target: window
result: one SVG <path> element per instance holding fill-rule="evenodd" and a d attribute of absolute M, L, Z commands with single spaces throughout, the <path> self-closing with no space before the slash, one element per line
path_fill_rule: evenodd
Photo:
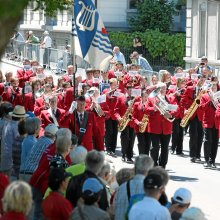
<path fill-rule="evenodd" d="M 139 0 L 129 0 L 128 5 L 128 9 L 136 9 L 137 7 L 137 2 L 138 4 Z"/>

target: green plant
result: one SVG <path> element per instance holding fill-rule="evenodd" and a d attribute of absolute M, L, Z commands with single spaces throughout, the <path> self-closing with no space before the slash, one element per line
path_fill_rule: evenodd
<path fill-rule="evenodd" d="M 109 34 L 110 40 L 114 46 L 116 45 L 120 47 L 121 48 L 133 50 L 133 39 L 136 37 L 140 37 L 141 40 L 144 46 L 151 56 L 152 58 L 161 57 L 165 60 L 174 62 L 175 64 L 179 65 L 183 65 L 184 63 L 183 58 L 185 54 L 185 34 L 180 33 L 176 34 L 161 33 L 159 30 L 147 30 L 149 31 L 141 32 L 126 33 L 122 32 L 110 32 Z"/>
<path fill-rule="evenodd" d="M 131 27 L 132 31 L 144 31 L 148 29 L 153 30 L 159 29 L 162 32 L 169 32 L 172 23 L 174 10 L 174 3 L 167 0 L 144 0 L 142 1 L 138 1 L 137 4 L 137 15 L 136 15 L 129 20 L 129 23 Z"/>

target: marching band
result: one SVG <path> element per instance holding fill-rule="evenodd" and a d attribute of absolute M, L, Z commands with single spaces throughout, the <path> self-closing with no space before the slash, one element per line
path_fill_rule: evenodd
<path fill-rule="evenodd" d="M 132 163 L 134 142 L 137 136 L 139 154 L 149 154 L 153 159 L 155 165 L 159 165 L 165 168 L 168 162 L 169 146 L 171 141 L 171 154 L 184 155 L 183 150 L 184 129 L 189 126 L 189 155 L 193 163 L 201 161 L 201 150 L 203 144 L 204 148 L 205 167 L 216 167 L 215 162 L 218 146 L 220 119 L 220 106 L 218 100 L 220 96 L 217 78 L 213 76 L 213 71 L 205 62 L 205 57 L 196 68 L 185 71 L 180 67 L 176 69 L 173 76 L 166 70 L 157 75 L 153 72 L 145 74 L 139 70 L 139 65 L 131 64 L 126 71 L 122 62 L 117 62 L 108 70 L 91 68 L 86 70 L 86 79 L 82 80 L 80 75 L 75 74 L 76 88 L 73 88 L 73 78 L 74 70 L 73 66 L 68 66 L 67 74 L 59 77 L 56 87 L 54 86 L 53 77 L 44 75 L 43 69 L 34 62 L 24 61 L 24 68 L 17 70 L 17 77 L 12 77 L 11 73 L 6 73 L 6 82 L 0 83 L 0 91 L 3 101 L 10 102 L 14 105 L 23 105 L 26 111 L 33 112 L 42 122 L 40 135 L 48 124 L 53 123 L 60 127 L 67 127 L 78 136 L 80 144 L 84 145 L 88 150 L 97 149 L 101 151 L 106 150 L 107 154 L 116 157 L 116 151 L 118 132 L 121 132 L 122 161 Z"/>

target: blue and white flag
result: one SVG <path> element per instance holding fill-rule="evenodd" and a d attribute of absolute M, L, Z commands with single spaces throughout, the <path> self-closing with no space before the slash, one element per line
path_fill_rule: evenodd
<path fill-rule="evenodd" d="M 75 49 L 75 54 L 87 61 L 92 67 L 99 68 L 101 61 L 110 55 L 112 55 L 112 48 L 105 28 L 102 20 L 95 6 L 91 0 L 73 0 L 74 14 L 72 32 L 74 37 Z"/>

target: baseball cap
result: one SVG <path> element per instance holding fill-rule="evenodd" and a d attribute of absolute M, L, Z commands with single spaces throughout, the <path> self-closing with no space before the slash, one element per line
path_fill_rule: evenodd
<path fill-rule="evenodd" d="M 54 124 L 50 124 L 46 126 L 45 131 L 45 132 L 49 133 L 53 135 L 57 135 L 56 134 L 58 130 L 58 127 Z"/>
<path fill-rule="evenodd" d="M 86 179 L 83 185 L 82 190 L 83 193 L 87 191 L 90 191 L 90 196 L 94 195 L 96 193 L 100 192 L 103 188 L 102 184 L 95 178 L 90 178 Z"/>
<path fill-rule="evenodd" d="M 72 176 L 72 174 L 68 172 L 64 171 L 66 170 L 62 168 L 52 168 L 50 171 L 48 182 L 49 183 L 60 183 L 66 179 L 67 178 Z"/>
<path fill-rule="evenodd" d="M 144 180 L 144 188 L 147 189 L 156 189 L 160 188 L 163 184 L 163 181 L 161 175 L 153 173 L 151 174 L 149 174 Z"/>
<path fill-rule="evenodd" d="M 201 60 L 207 60 L 208 59 L 207 56 L 203 56 L 202 55 Z"/>
<path fill-rule="evenodd" d="M 184 188 L 180 188 L 176 190 L 172 199 L 174 202 L 182 204 L 189 204 L 191 201 L 191 197 L 192 197 L 191 193 L 188 189 Z"/>

